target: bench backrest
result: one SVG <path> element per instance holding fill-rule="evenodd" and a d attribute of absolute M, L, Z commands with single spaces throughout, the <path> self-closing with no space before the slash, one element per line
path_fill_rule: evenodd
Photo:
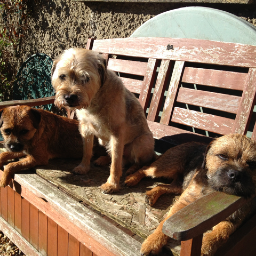
<path fill-rule="evenodd" d="M 230 133 L 246 134 L 250 118 L 255 101 L 256 81 L 256 47 L 254 46 L 205 40 L 160 38 L 126 38 L 120 39 L 88 40 L 87 48 L 103 53 L 108 60 L 108 67 L 118 73 L 127 88 L 136 94 L 146 114 L 149 126 L 155 138 L 168 140 L 176 145 L 186 139 L 187 134 L 194 134 L 209 137 L 214 137 Z"/>

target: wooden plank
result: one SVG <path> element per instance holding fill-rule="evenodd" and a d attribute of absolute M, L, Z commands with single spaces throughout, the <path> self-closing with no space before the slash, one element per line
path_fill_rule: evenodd
<path fill-rule="evenodd" d="M 81 243 L 80 244 L 80 252 L 79 256 L 96 256 L 96 254 L 94 254 L 90 251 L 92 250 L 89 250 L 86 246 Z"/>
<path fill-rule="evenodd" d="M 39 248 L 39 212 L 37 208 L 31 204 L 30 205 L 30 209 L 29 222 L 30 220 L 29 229 L 30 229 L 29 236 L 30 236 L 29 239 L 30 242 L 35 248 L 37 251 Z"/>
<path fill-rule="evenodd" d="M 68 256 L 78 256 L 79 254 L 80 243 L 79 242 L 76 238 L 71 235 L 69 235 L 68 246 Z"/>
<path fill-rule="evenodd" d="M 177 123 L 186 125 L 204 130 L 224 135 L 225 134 L 229 134 L 234 124 L 234 120 L 222 117 L 199 112 L 191 110 L 175 107 L 173 113 L 171 121 Z"/>
<path fill-rule="evenodd" d="M 47 256 L 47 251 L 48 233 L 48 219 L 46 215 L 40 211 L 39 212 L 39 230 L 38 245 L 38 249 L 42 256 Z"/>
<path fill-rule="evenodd" d="M 157 114 L 159 110 L 160 105 L 164 92 L 164 86 L 166 81 L 166 77 L 168 77 L 168 74 L 170 70 L 170 61 L 168 60 L 162 60 L 156 82 L 152 99 L 150 105 L 148 114 L 147 119 L 150 121 L 155 121 Z"/>
<path fill-rule="evenodd" d="M 174 65 L 174 67 L 170 83 L 164 106 L 163 111 L 161 118 L 160 123 L 168 125 L 170 120 L 171 113 L 172 113 L 175 100 L 180 82 L 181 77 L 185 62 L 183 61 L 176 61 Z"/>
<path fill-rule="evenodd" d="M 122 81 L 125 87 L 130 91 L 134 93 L 139 94 L 141 91 L 142 82 L 141 80 L 137 80 L 129 78 L 120 77 L 120 78 Z"/>
<path fill-rule="evenodd" d="M 69 236 L 68 232 L 58 225 L 58 256 L 66 256 L 68 255 L 69 241 Z"/>
<path fill-rule="evenodd" d="M 247 79 L 248 74 L 246 73 L 235 72 L 220 70 L 208 69 L 189 67 L 185 67 L 184 72 L 182 78 L 182 82 L 194 84 L 210 86 L 229 89 L 238 90 L 243 90 Z"/>
<path fill-rule="evenodd" d="M 8 219 L 8 223 L 13 227 L 14 227 L 15 217 L 15 201 L 14 190 L 10 187 L 8 185 L 7 189 L 8 197 L 8 213 L 7 211 Z"/>
<path fill-rule="evenodd" d="M 12 227 L 2 218 L 0 216 L 0 229 L 11 241 L 15 243 L 15 244 L 25 255 L 30 256 L 42 256 L 25 238 Z"/>
<path fill-rule="evenodd" d="M 174 127 L 166 125 L 161 124 L 156 122 L 151 121 L 147 121 L 149 127 L 153 134 L 154 138 L 159 139 L 166 137 L 169 137 L 173 135 L 176 135 L 184 133 L 191 133 L 192 135 L 192 132 L 187 131 Z"/>
<path fill-rule="evenodd" d="M 47 245 L 48 243 L 47 250 L 47 255 L 50 256 L 55 256 L 57 255 L 58 241 L 57 243 L 58 239 L 57 226 L 56 222 L 55 222 L 50 218 L 48 218 L 48 238 Z"/>
<path fill-rule="evenodd" d="M 125 38 L 112 39 L 96 40 L 92 49 L 111 54 L 117 54 L 129 56 L 175 60 L 223 65 L 231 66 L 250 67 L 256 67 L 256 46 L 231 43 L 206 40 L 179 38 Z M 173 45 L 171 50 L 168 45 Z"/>
<path fill-rule="evenodd" d="M 109 58 L 108 63 L 108 68 L 116 72 L 121 72 L 121 73 L 137 75 L 141 76 L 145 76 L 147 68 L 147 62 L 134 61 L 128 60 L 119 59 Z"/>
<path fill-rule="evenodd" d="M 151 59 L 151 57 L 148 61 L 147 69 L 146 72 L 142 85 L 139 98 L 140 103 L 145 112 L 147 112 L 146 111 L 150 97 L 151 91 L 153 86 L 153 82 L 155 81 L 156 76 L 156 72 L 157 66 L 159 63 L 159 61 L 155 59 Z"/>
<path fill-rule="evenodd" d="M 48 97 L 36 99 L 24 100 L 20 100 L 8 101 L 0 102 L 0 109 L 11 106 L 21 105 L 36 106 L 50 104 L 54 103 L 55 96 L 50 96 L 52 97 Z"/>
<path fill-rule="evenodd" d="M 29 212 L 30 204 L 26 199 L 22 198 L 21 205 L 21 233 L 24 238 L 25 238 L 28 242 L 30 237 L 29 235 L 30 227 L 29 229 L 30 220 L 30 216 Z"/>
<path fill-rule="evenodd" d="M 192 239 L 190 239 L 186 241 L 181 241 L 181 247 L 180 256 L 197 256 L 201 254 L 201 249 L 203 234 L 200 234 L 200 235 Z"/>
<path fill-rule="evenodd" d="M 244 205 L 248 200 L 237 196 L 231 195 L 226 194 L 221 192 L 214 192 L 199 199 L 185 207 L 173 215 L 164 223 L 163 228 L 163 233 L 175 239 L 183 241 L 191 239 L 200 235 L 214 226 L 234 212 L 237 209 Z M 204 207 L 200 206 L 204 205 Z"/>
<path fill-rule="evenodd" d="M 106 221 L 101 217 L 65 194 L 63 193 L 46 181 L 42 179 L 35 174 L 16 174 L 15 179 L 22 187 L 22 196 L 27 199 L 41 211 L 45 213 L 64 229 L 82 243 L 93 252 L 98 255 L 111 256 L 120 254 L 129 256 L 138 255 L 140 250 L 140 243 L 110 223 Z"/>
<path fill-rule="evenodd" d="M 253 68 L 249 69 L 248 79 L 246 80 L 246 84 L 242 97 L 241 101 L 241 105 L 237 113 L 237 114 L 233 129 L 232 128 L 231 133 L 234 133 L 245 134 L 247 129 L 249 125 L 249 120 L 251 116 L 253 107 L 254 107 L 255 101 L 256 85 L 255 87 L 256 81 L 256 68 Z"/>
<path fill-rule="evenodd" d="M 211 92 L 180 87 L 179 90 L 177 97 L 177 102 L 189 104 L 191 105 L 204 107 L 217 110 L 236 114 L 239 108 L 241 100 L 241 97 L 225 94 Z"/>
<path fill-rule="evenodd" d="M 94 38 L 89 38 L 87 41 L 86 48 L 87 50 L 91 50 L 93 48 Z"/>
<path fill-rule="evenodd" d="M 1 210 L 2 218 L 7 221 L 8 221 L 8 187 L 2 188 L 1 186 Z"/>
<path fill-rule="evenodd" d="M 15 191 L 15 218 L 14 222 L 16 231 L 21 234 L 21 204 L 22 200 L 20 195 L 19 193 Z"/>

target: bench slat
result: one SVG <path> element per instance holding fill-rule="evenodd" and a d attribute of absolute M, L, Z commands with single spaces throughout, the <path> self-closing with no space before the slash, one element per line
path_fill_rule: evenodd
<path fill-rule="evenodd" d="M 157 66 L 159 62 L 159 60 L 153 59 L 149 59 L 148 62 L 147 69 L 142 85 L 141 94 L 140 92 L 139 100 L 145 112 L 146 112 L 146 108 L 147 108 L 150 97 L 152 87 L 156 77 L 156 74 Z"/>
<path fill-rule="evenodd" d="M 249 121 L 255 101 L 256 85 L 255 87 L 256 81 L 256 68 L 253 68 L 249 69 L 249 76 L 247 80 L 246 81 L 246 85 L 242 97 L 241 101 L 241 105 L 237 114 L 237 116 L 233 129 L 229 132 L 234 133 L 244 134 L 249 125 Z"/>
<path fill-rule="evenodd" d="M 137 75 L 141 76 L 145 76 L 147 68 L 147 62 L 134 61 L 118 59 L 109 58 L 108 63 L 108 68 L 116 72 L 121 72 L 121 73 Z"/>
<path fill-rule="evenodd" d="M 126 56 L 132 56 L 148 58 L 178 60 L 211 64 L 246 67 L 256 67 L 256 60 L 255 56 L 256 48 L 255 46 L 206 40 L 189 39 L 163 38 L 148 38 L 136 38 L 112 39 L 96 40 L 94 43 L 93 50 L 111 54 L 118 54 Z M 166 46 L 173 45 L 172 49 Z"/>
<path fill-rule="evenodd" d="M 125 87 L 130 91 L 137 94 L 140 94 L 142 85 L 142 81 L 129 78 L 120 77 L 120 78 L 122 81 Z"/>
<path fill-rule="evenodd" d="M 247 73 L 243 73 L 227 71 L 220 70 L 206 69 L 201 68 L 185 67 L 184 72 L 182 78 L 182 82 L 202 85 L 211 86 L 230 89 L 237 90 L 243 90 L 248 74 Z"/>
<path fill-rule="evenodd" d="M 170 83 L 167 96 L 166 98 L 164 107 L 160 122 L 167 125 L 169 124 L 170 117 L 172 112 L 176 96 L 180 82 L 181 77 L 185 62 L 183 61 L 176 61 L 174 65 L 174 68 Z"/>
<path fill-rule="evenodd" d="M 153 121 L 154 121 L 158 112 L 160 106 L 160 102 L 162 99 L 165 82 L 168 75 L 169 71 L 170 60 L 162 60 L 157 78 L 152 100 L 150 104 L 149 111 L 147 118 L 148 120 Z"/>
<path fill-rule="evenodd" d="M 225 94 L 223 94 L 205 91 L 189 89 L 189 88 L 180 87 L 177 98 L 177 102 L 189 104 L 196 106 L 204 107 L 208 108 L 227 112 L 236 114 L 238 110 L 241 99 L 241 97 Z"/>
<path fill-rule="evenodd" d="M 200 129 L 224 135 L 230 133 L 230 130 L 232 130 L 234 124 L 234 120 L 218 116 L 216 116 L 191 110 L 175 107 L 173 112 L 172 119 L 171 121 L 177 123 L 181 124 L 186 125 Z"/>
<path fill-rule="evenodd" d="M 161 139 L 165 137 L 169 137 L 173 135 L 178 135 L 184 133 L 194 134 L 191 132 L 187 131 L 174 127 L 166 125 L 165 125 L 155 122 L 147 120 L 148 124 L 149 127 L 153 134 L 154 138 L 159 139 Z M 168 140 L 167 138 L 166 140 Z"/>
<path fill-rule="evenodd" d="M 49 96 L 51 97 L 39 98 L 37 99 L 21 100 L 8 101 L 0 102 L 0 109 L 11 106 L 21 105 L 36 106 L 41 105 L 45 105 L 49 104 L 54 103 L 55 96 Z"/>

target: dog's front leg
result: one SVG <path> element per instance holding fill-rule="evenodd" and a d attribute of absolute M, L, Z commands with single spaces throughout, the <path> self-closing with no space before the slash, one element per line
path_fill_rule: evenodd
<path fill-rule="evenodd" d="M 84 174 L 88 172 L 90 168 L 90 162 L 92 155 L 93 146 L 94 136 L 93 134 L 88 134 L 84 135 L 81 133 L 82 134 L 83 144 L 83 157 L 82 161 L 78 166 L 73 169 L 74 172 L 78 174 Z"/>
<path fill-rule="evenodd" d="M 106 183 L 101 186 L 101 190 L 102 189 L 104 193 L 111 193 L 119 190 L 119 184 L 120 178 L 122 174 L 122 160 L 124 147 L 123 136 L 123 132 L 121 128 L 118 136 L 114 135 L 111 136 L 110 141 L 111 160 L 110 175 Z"/>
<path fill-rule="evenodd" d="M 204 235 L 202 243 L 201 256 L 212 256 L 221 245 L 227 241 L 229 237 L 236 229 L 239 225 L 241 221 L 239 223 L 233 223 L 229 221 L 223 221 L 221 222 L 215 226 L 214 226 L 212 231 Z"/>
<path fill-rule="evenodd" d="M 169 237 L 162 232 L 162 228 L 165 221 L 171 217 L 174 214 L 186 206 L 195 201 L 198 197 L 198 192 L 194 191 L 194 192 L 188 187 L 182 194 L 178 200 L 174 204 L 171 208 L 166 217 L 163 221 L 161 221 L 159 225 L 153 233 L 149 236 L 147 238 L 143 243 L 141 249 L 141 255 L 145 256 L 150 255 L 160 255 L 163 246 L 167 244 Z"/>
<path fill-rule="evenodd" d="M 0 154 L 0 169 L 3 169 L 3 165 L 7 163 L 10 160 L 12 160 L 16 158 L 20 158 L 25 156 L 25 154 L 21 152 L 12 152 L 6 151 L 8 152 L 4 152 Z"/>
<path fill-rule="evenodd" d="M 22 170 L 34 167 L 38 164 L 34 157 L 30 156 L 32 155 L 27 155 L 26 157 L 16 162 L 12 162 L 7 165 L 4 167 L 4 171 L 0 182 L 0 187 L 4 187 L 8 185 L 11 180 L 13 174 Z M 19 158 L 25 155 L 26 154 L 20 153 L 13 153 L 13 157 L 15 158 Z"/>

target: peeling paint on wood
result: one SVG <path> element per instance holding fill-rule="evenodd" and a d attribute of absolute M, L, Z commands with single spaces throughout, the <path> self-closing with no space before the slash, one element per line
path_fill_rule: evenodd
<path fill-rule="evenodd" d="M 133 61 L 119 59 L 115 59 L 111 58 L 108 61 L 108 68 L 116 72 L 120 72 L 123 73 L 136 75 L 143 76 L 145 75 L 147 67 L 147 62 Z"/>
<path fill-rule="evenodd" d="M 165 38 L 126 38 L 113 39 L 95 40 L 93 48 L 94 50 L 111 54 L 118 54 L 128 56 L 144 57 L 162 59 L 178 60 L 192 62 L 199 62 L 211 64 L 226 65 L 245 67 L 256 67 L 256 60 L 254 57 L 256 53 L 256 48 L 255 46 L 206 40 Z M 167 45 L 169 44 L 173 45 L 173 50 L 167 50 Z M 140 47 L 136 47 L 139 43 Z"/>

